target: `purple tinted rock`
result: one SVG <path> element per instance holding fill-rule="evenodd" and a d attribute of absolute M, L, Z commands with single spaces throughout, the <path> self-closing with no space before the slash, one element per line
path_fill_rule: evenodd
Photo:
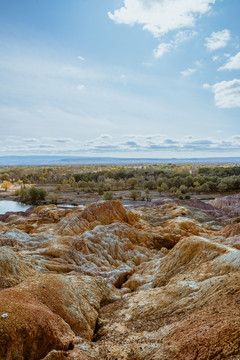
<path fill-rule="evenodd" d="M 10 212 L 10 211 L 0 215 L 0 221 L 5 222 L 7 221 L 5 220 L 7 220 L 9 216 L 14 215 L 26 217 L 32 214 L 32 213 L 34 209 L 34 207 L 31 207 L 29 208 L 25 211 L 14 212 Z"/>

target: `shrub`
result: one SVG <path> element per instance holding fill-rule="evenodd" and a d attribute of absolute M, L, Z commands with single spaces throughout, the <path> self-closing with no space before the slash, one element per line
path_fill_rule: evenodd
<path fill-rule="evenodd" d="M 52 195 L 51 195 L 50 199 L 50 203 L 53 204 L 57 204 L 59 199 L 58 195 L 54 194 Z"/>
<path fill-rule="evenodd" d="M 136 200 L 138 196 L 138 192 L 136 190 L 132 190 L 130 193 L 129 197 L 133 200 L 135 201 Z"/>
<path fill-rule="evenodd" d="M 112 191 L 108 191 L 103 194 L 103 199 L 106 200 L 112 200 L 113 198 L 113 192 Z"/>
<path fill-rule="evenodd" d="M 25 186 L 22 186 L 16 195 L 18 195 L 21 201 L 28 202 L 33 205 L 38 204 L 45 200 L 46 196 L 47 196 L 47 192 L 46 190 L 42 188 L 38 188 L 34 187 L 34 186 L 30 188 L 26 188 Z"/>
<path fill-rule="evenodd" d="M 37 188 L 33 186 L 28 191 L 31 203 L 34 204 L 38 203 L 37 202 L 45 200 L 47 193 L 45 189 L 41 188 Z"/>
<path fill-rule="evenodd" d="M 104 189 L 101 187 L 99 187 L 98 190 L 98 195 L 101 196 L 104 194 Z"/>

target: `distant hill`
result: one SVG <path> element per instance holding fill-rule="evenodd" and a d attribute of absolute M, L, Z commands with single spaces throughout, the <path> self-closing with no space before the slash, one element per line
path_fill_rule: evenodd
<path fill-rule="evenodd" d="M 240 157 L 220 157 L 198 158 L 131 158 L 125 158 L 103 157 L 82 157 L 60 156 L 0 156 L 0 166 L 10 166 L 53 165 L 98 165 L 96 164 L 108 165 L 113 164 L 111 165 L 138 164 L 163 164 L 172 163 L 176 164 L 197 163 L 203 163 L 205 164 L 210 163 L 214 164 L 215 163 L 240 163 Z"/>

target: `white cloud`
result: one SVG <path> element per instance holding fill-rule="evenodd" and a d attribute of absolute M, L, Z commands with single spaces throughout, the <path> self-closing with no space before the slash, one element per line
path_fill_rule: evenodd
<path fill-rule="evenodd" d="M 108 134 L 101 134 L 99 137 L 99 139 L 106 139 L 104 140 L 108 139 L 112 139 L 112 136 Z"/>
<path fill-rule="evenodd" d="M 181 72 L 182 76 L 186 77 L 187 76 L 191 75 L 192 73 L 196 72 L 196 69 L 192 68 L 188 68 L 188 69 Z"/>
<path fill-rule="evenodd" d="M 168 43 L 160 43 L 156 49 L 154 49 L 153 53 L 155 58 L 157 58 L 157 59 L 161 57 L 166 53 L 173 49 L 177 48 L 180 44 L 191 39 L 198 34 L 197 33 L 196 31 L 184 31 L 180 30 L 175 36 L 173 40 L 172 40 Z"/>
<path fill-rule="evenodd" d="M 211 85 L 206 83 L 204 85 L 203 83 L 203 88 L 206 89 L 210 89 L 211 87 Z"/>
<path fill-rule="evenodd" d="M 195 65 L 199 68 L 203 67 L 202 66 L 202 62 L 198 60 L 195 62 Z"/>
<path fill-rule="evenodd" d="M 205 46 L 211 51 L 217 50 L 217 49 L 225 47 L 229 41 L 231 37 L 231 34 L 229 30 L 225 29 L 224 30 L 216 32 L 212 32 L 211 36 L 207 38 L 206 37 L 206 42 Z"/>
<path fill-rule="evenodd" d="M 194 26 L 197 15 L 206 13 L 211 8 L 211 4 L 215 4 L 215 0 L 194 0 L 194 1 L 178 0 L 124 0 L 124 6 L 112 13 L 108 13 L 109 18 L 118 24 L 127 24 L 131 25 L 138 24 L 142 24 L 144 30 L 150 31 L 154 37 L 159 37 L 169 32 L 169 31 L 178 30 L 178 31 L 173 40 L 172 40 L 167 43 L 164 42 L 159 44 L 157 48 L 153 50 L 154 57 L 158 59 L 168 52 L 182 43 L 193 38 L 198 33 L 194 30 L 181 30 L 184 28 Z"/>
<path fill-rule="evenodd" d="M 189 153 L 202 151 L 203 153 L 229 151 L 235 151 L 239 150 L 240 144 L 240 135 L 236 135 L 231 137 L 219 140 L 211 138 L 195 138 L 191 136 L 186 136 L 182 138 L 173 138 L 161 135 L 126 135 L 119 138 L 114 138 L 108 135 L 102 135 L 95 138 L 83 142 L 68 138 L 41 137 L 36 139 L 16 137 L 9 137 L 0 142 L 0 154 L 7 150 L 10 155 L 15 154 L 25 154 L 29 153 L 37 155 L 52 154 L 59 155 L 100 154 L 116 152 L 119 156 L 120 152 L 124 158 L 124 153 L 138 153 L 142 151 L 146 153 L 157 152 L 165 153 L 173 151 L 177 151 L 183 154 L 187 152 Z M 221 129 L 216 131 L 220 133 Z"/>
<path fill-rule="evenodd" d="M 78 59 L 82 61 L 85 61 L 85 58 L 81 56 L 77 56 Z"/>
<path fill-rule="evenodd" d="M 215 0 L 196 0 L 192 1 L 180 0 L 124 0 L 124 6 L 112 13 L 108 12 L 108 17 L 118 24 L 127 24 L 131 25 L 138 24 L 142 24 L 144 30 L 149 30 L 156 38 L 173 30 L 194 26 L 197 15 L 204 14 L 210 10 L 211 5 L 215 3 Z"/>
<path fill-rule="evenodd" d="M 229 58 L 226 64 L 220 67 L 218 70 L 240 70 L 240 52 L 239 52 L 234 56 L 229 57 Z"/>
<path fill-rule="evenodd" d="M 202 86 L 205 88 L 212 88 L 210 89 L 214 92 L 215 102 L 216 106 L 220 108 L 231 108 L 240 107 L 240 79 L 233 79 L 235 80 L 218 82 L 212 86 L 205 84 Z"/>
<path fill-rule="evenodd" d="M 159 44 L 157 48 L 153 50 L 154 56 L 155 58 L 159 58 L 163 56 L 166 53 L 170 51 L 173 46 L 173 44 L 171 43 L 162 43 L 160 44 Z"/>
<path fill-rule="evenodd" d="M 85 89 L 85 85 L 81 84 L 80 83 L 77 87 L 78 90 L 81 91 Z"/>
<path fill-rule="evenodd" d="M 195 37 L 198 33 L 196 31 L 192 30 L 193 31 L 185 30 L 181 30 L 176 34 L 175 39 L 174 41 L 176 45 L 186 41 L 190 40 Z"/>
<path fill-rule="evenodd" d="M 219 56 L 216 55 L 212 57 L 212 59 L 214 62 L 219 60 Z"/>

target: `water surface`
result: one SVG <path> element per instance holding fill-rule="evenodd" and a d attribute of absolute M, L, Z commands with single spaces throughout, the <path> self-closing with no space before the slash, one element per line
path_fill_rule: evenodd
<path fill-rule="evenodd" d="M 13 212 L 24 211 L 31 207 L 30 205 L 27 205 L 19 202 L 7 200 L 0 200 L 0 214 L 4 214 L 9 211 Z"/>

